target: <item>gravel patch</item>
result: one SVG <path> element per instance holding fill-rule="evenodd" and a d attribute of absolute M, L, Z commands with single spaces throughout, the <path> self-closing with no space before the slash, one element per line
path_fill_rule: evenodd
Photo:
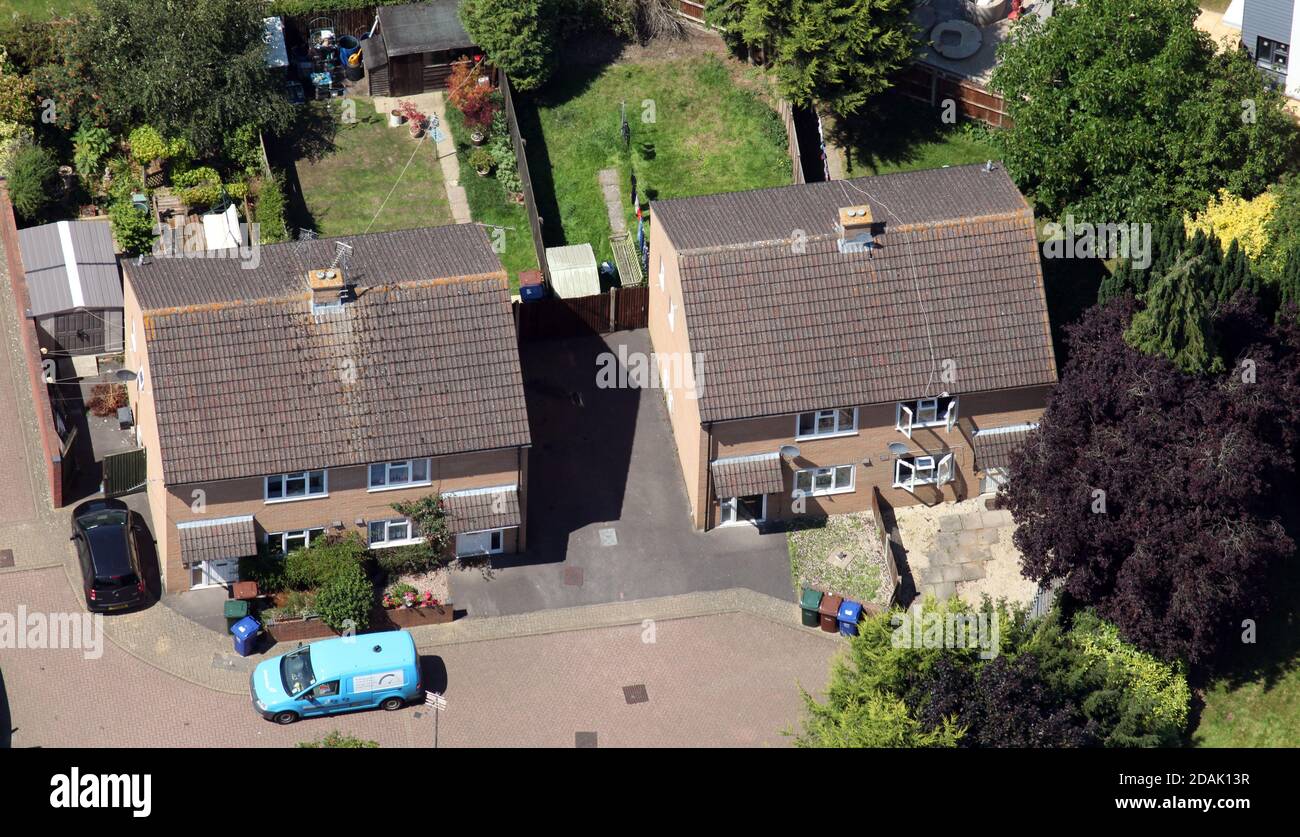
<path fill-rule="evenodd" d="M 849 600 L 888 607 L 893 591 L 882 549 L 882 544 L 872 515 L 868 512 L 831 515 L 825 519 L 807 519 L 794 522 L 789 534 L 792 577 L 796 589 L 806 586 L 845 597 Z M 836 567 L 834 563 L 842 551 L 851 559 L 845 568 Z"/>
<path fill-rule="evenodd" d="M 409 584 L 417 589 L 422 597 L 426 591 L 432 592 L 434 598 L 444 603 L 451 601 L 449 580 L 450 574 L 447 568 L 440 568 L 422 573 L 410 573 L 401 575 L 389 581 L 388 588 L 400 582 Z"/>

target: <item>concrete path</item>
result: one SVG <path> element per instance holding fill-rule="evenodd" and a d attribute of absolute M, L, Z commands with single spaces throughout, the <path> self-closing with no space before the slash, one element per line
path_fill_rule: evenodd
<path fill-rule="evenodd" d="M 830 659 L 844 643 L 831 635 L 739 611 L 701 616 L 677 609 L 678 615 L 607 625 L 564 627 L 552 617 L 560 631 L 443 643 L 420 642 L 425 687 L 445 693 L 450 705 L 439 721 L 440 746 L 574 746 L 579 733 L 595 733 L 597 746 L 784 746 L 790 742 L 780 732 L 796 724 L 801 713 L 800 686 L 816 694 L 828 680 Z M 230 675 L 239 688 L 215 690 L 163 673 L 116 643 L 118 616 L 103 619 L 110 641 L 98 646 L 5 650 L 1 663 L 0 711 L 17 747 L 147 747 L 288 746 L 338 730 L 389 746 L 431 747 L 433 717 L 419 707 L 393 712 L 370 711 L 303 721 L 285 728 L 263 721 L 253 712 L 247 693 L 247 674 Z M 77 602 L 60 571 L 47 569 L 9 574 L 0 588 L 0 612 L 55 613 L 77 611 Z M 182 636 L 168 638 L 174 654 L 203 655 Z M 643 686 L 648 701 L 629 703 L 624 688 Z M 639 617 L 652 610 L 642 609 L 619 618 Z"/>
<path fill-rule="evenodd" d="M 1206 32 L 1223 48 L 1236 48 L 1241 38 L 1241 32 L 1239 28 L 1227 25 L 1223 21 L 1223 13 L 1202 8 L 1195 22 L 1196 27 Z"/>
<path fill-rule="evenodd" d="M 622 202 L 621 179 L 618 169 L 602 169 L 598 174 L 598 180 L 606 206 L 611 233 L 615 235 L 627 232 L 627 226 Z"/>

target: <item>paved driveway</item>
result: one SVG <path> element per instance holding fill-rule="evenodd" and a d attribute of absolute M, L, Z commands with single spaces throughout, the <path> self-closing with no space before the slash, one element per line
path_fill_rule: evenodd
<path fill-rule="evenodd" d="M 452 581 L 453 600 L 472 617 L 522 613 L 551 608 L 742 587 L 787 600 L 793 598 L 785 534 L 761 534 L 751 527 L 730 527 L 702 533 L 692 529 L 684 484 L 660 391 L 596 388 L 597 356 L 604 351 L 650 352 L 648 331 L 638 330 L 608 336 L 524 344 L 522 358 L 534 447 L 530 456 L 527 554 L 497 560 L 495 575 L 488 581 L 475 572 L 461 572 Z M 601 532 L 612 528 L 616 545 L 602 545 Z"/>
<path fill-rule="evenodd" d="M 439 723 L 442 746 L 574 746 L 577 732 L 595 732 L 599 746 L 782 746 L 790 743 L 779 732 L 797 722 L 802 707 L 797 685 L 816 691 L 827 682 L 829 659 L 842 644 L 808 630 L 749 615 L 735 613 L 655 622 L 652 643 L 640 625 L 586 629 L 536 636 L 469 642 L 421 649 L 426 687 L 444 691 L 450 707 Z M 15 747 L 132 747 L 291 746 L 337 729 L 390 746 L 432 746 L 432 718 L 421 709 L 363 712 L 280 727 L 259 719 L 244 696 L 218 692 L 161 672 L 106 640 L 100 657 L 88 660 L 81 650 L 7 649 L 0 651 L 0 718 Z M 0 613 L 75 613 L 80 611 L 61 568 L 8 573 L 0 590 Z M 628 704 L 623 688 L 644 685 L 648 702 Z"/>

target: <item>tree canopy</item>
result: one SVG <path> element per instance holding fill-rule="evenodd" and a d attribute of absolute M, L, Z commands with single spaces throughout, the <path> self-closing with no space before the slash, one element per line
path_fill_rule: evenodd
<path fill-rule="evenodd" d="M 537 89 L 551 76 L 555 62 L 554 52 L 558 36 L 556 0 L 464 0 L 460 6 L 460 18 L 468 34 L 485 52 L 491 63 L 505 72 L 518 90 Z"/>
<path fill-rule="evenodd" d="M 155 126 L 163 135 L 186 139 L 200 156 L 219 152 L 241 126 L 252 125 L 265 130 L 281 130 L 289 124 L 293 110 L 273 72 L 265 66 L 266 52 L 263 33 L 264 4 L 254 0 L 101 0 L 93 5 L 72 39 L 69 66 L 74 76 L 84 71 L 86 87 L 97 106 L 86 113 L 102 115 L 103 125 L 121 136 L 143 123 Z"/>
<path fill-rule="evenodd" d="M 733 43 L 769 48 L 777 83 L 783 95 L 798 105 L 808 106 L 821 101 L 842 117 L 859 113 L 873 96 L 890 88 L 890 77 L 909 63 L 918 47 L 909 18 L 912 4 L 903 0 L 724 0 L 705 9 L 710 23 L 726 28 Z"/>
<path fill-rule="evenodd" d="M 1005 96 L 1014 127 L 997 134 L 1009 172 L 1043 212 L 1058 216 L 1069 212 L 1094 220 L 1155 220 L 1171 210 L 1198 211 L 1221 188 L 1249 199 L 1263 190 L 1287 164 L 1296 147 L 1296 128 L 1282 107 L 1282 95 L 1269 89 L 1244 50 L 1217 51 L 1209 35 L 1193 26 L 1199 10 L 1195 0 L 1083 0 L 1057 6 L 1047 21 L 1030 14 L 1021 19 L 1001 47 L 991 86 Z"/>

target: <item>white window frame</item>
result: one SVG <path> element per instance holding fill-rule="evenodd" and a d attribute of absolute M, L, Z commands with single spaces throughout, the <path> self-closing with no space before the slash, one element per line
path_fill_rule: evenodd
<path fill-rule="evenodd" d="M 661 291 L 665 291 L 665 267 L 662 255 L 659 257 L 658 278 L 658 283 Z"/>
<path fill-rule="evenodd" d="M 380 492 L 414 487 L 427 486 L 432 484 L 431 458 L 416 458 L 411 459 L 372 463 L 367 466 L 367 491 L 372 492 Z M 405 481 L 394 482 L 392 476 L 392 470 L 405 466 L 408 477 Z M 426 478 L 422 480 L 414 480 L 415 465 L 418 461 L 424 463 Z M 384 482 L 378 485 L 374 484 L 374 471 L 376 467 L 384 467 Z"/>
<path fill-rule="evenodd" d="M 956 425 L 959 415 L 959 396 L 940 396 L 938 397 L 913 399 L 896 403 L 896 429 L 910 440 L 914 427 L 930 428 L 944 427 L 949 434 Z M 939 401 L 941 397 L 951 398 L 942 415 L 939 412 Z"/>
<path fill-rule="evenodd" d="M 793 488 L 797 492 L 801 491 L 803 497 L 818 496 L 825 496 L 856 492 L 856 468 L 852 463 L 839 465 L 795 470 Z M 836 475 L 844 468 L 849 469 L 849 480 L 847 486 L 836 486 Z M 817 485 L 817 478 L 828 473 L 831 478 L 831 487 L 819 489 Z M 809 475 L 807 488 L 800 485 L 800 477 L 805 474 Z"/>
<path fill-rule="evenodd" d="M 415 526 L 409 517 L 397 517 L 379 520 L 367 521 L 367 544 L 372 549 L 380 549 L 422 543 L 426 539 L 415 534 Z M 395 538 L 391 536 L 390 530 L 395 526 L 406 525 L 408 536 L 404 538 Z M 384 540 L 377 541 L 373 539 L 373 527 L 378 524 L 384 526 Z"/>
<path fill-rule="evenodd" d="M 948 453 L 937 458 L 933 455 L 907 454 L 899 456 L 896 461 L 893 487 L 913 491 L 917 485 L 931 485 L 942 486 L 952 481 L 955 470 L 955 461 L 952 453 Z M 904 470 L 908 472 L 904 479 Z"/>
<path fill-rule="evenodd" d="M 480 530 L 469 532 L 457 533 L 455 543 L 455 553 L 457 557 L 471 557 L 483 555 L 495 555 L 504 553 L 504 528 L 488 530 Z M 485 552 L 476 552 L 462 551 L 460 547 L 460 539 L 464 536 L 489 534 L 489 549 Z"/>
<path fill-rule="evenodd" d="M 761 494 L 762 503 L 760 517 L 753 519 L 740 519 L 738 513 L 740 497 L 719 498 L 719 528 L 731 526 L 750 525 L 757 525 L 767 521 L 768 494 Z M 728 513 L 730 509 L 730 520 Z"/>
<path fill-rule="evenodd" d="M 675 331 L 675 323 L 677 307 L 675 301 L 670 294 L 669 301 L 669 305 L 667 313 L 667 321 L 671 331 Z"/>
<path fill-rule="evenodd" d="M 842 437 L 857 435 L 859 414 L 857 407 L 851 407 L 800 413 L 795 416 L 795 440 L 801 440 Z M 813 417 L 813 432 L 805 434 L 800 432 L 800 426 L 805 415 Z M 851 427 L 845 428 L 840 425 L 840 413 L 848 411 L 852 409 L 852 422 Z M 830 417 L 833 422 L 833 429 L 824 433 L 820 429 L 823 417 Z"/>
<path fill-rule="evenodd" d="M 327 533 L 329 527 L 320 526 L 297 530 L 287 530 L 279 532 L 268 532 L 265 536 L 265 543 L 274 544 L 278 541 L 278 545 L 282 555 L 288 555 L 287 539 L 291 537 L 295 538 L 302 537 L 304 541 L 303 548 L 308 547 L 315 538 L 324 537 Z"/>
<path fill-rule="evenodd" d="M 314 469 L 310 470 L 269 475 L 264 477 L 264 504 L 274 504 L 322 498 L 329 496 L 329 490 L 328 469 Z M 288 480 L 300 478 L 304 481 L 304 495 L 290 497 L 286 496 Z M 311 474 L 321 473 L 321 490 L 313 493 L 311 489 Z M 273 479 L 280 479 L 280 497 L 274 497 L 270 496 L 270 486 Z"/>

